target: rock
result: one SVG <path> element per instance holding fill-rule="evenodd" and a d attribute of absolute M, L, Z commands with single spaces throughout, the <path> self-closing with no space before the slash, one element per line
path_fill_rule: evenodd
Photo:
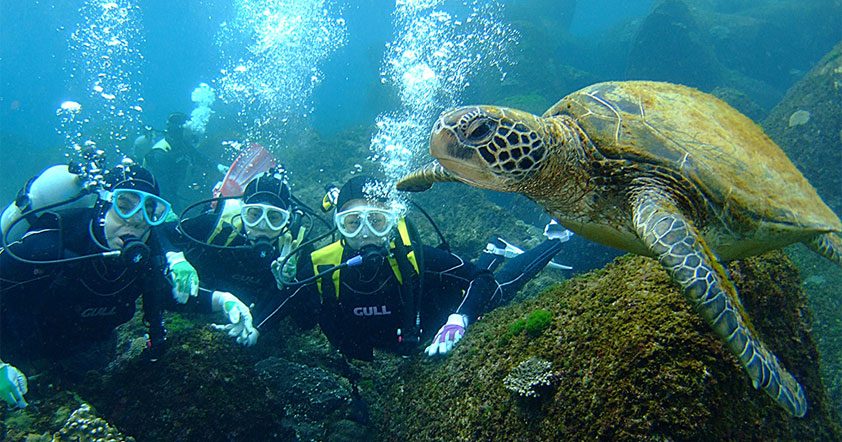
<path fill-rule="evenodd" d="M 642 24 L 631 48 L 627 69 L 627 76 L 631 79 L 641 79 L 667 81 L 695 87 L 708 92 L 723 82 L 723 68 L 718 61 L 704 31 L 700 28 L 694 15 L 683 0 L 666 0 L 656 6 Z"/>
<path fill-rule="evenodd" d="M 265 440 L 295 440 L 295 433 L 276 411 L 265 385 L 258 380 L 253 353 L 247 351 L 225 334 L 204 325 L 197 328 L 186 328 L 168 335 L 169 345 L 162 357 L 154 364 L 140 357 L 118 367 L 106 376 L 90 376 L 84 384 L 78 386 L 77 391 L 97 409 L 100 414 L 125 432 L 143 441 L 167 441 L 184 440 L 208 442 L 226 442 L 232 440 L 247 440 L 253 434 L 268 435 Z"/>
<path fill-rule="evenodd" d="M 760 257 L 736 261 L 728 267 L 741 295 L 742 303 L 758 333 L 806 389 L 810 410 L 804 419 L 793 419 L 765 393 L 754 388 L 740 365 L 682 296 L 655 259 L 626 255 L 603 269 L 573 279 L 543 293 L 538 299 L 495 310 L 474 325 L 450 356 L 437 363 L 412 363 L 404 370 L 405 375 L 392 386 L 388 420 L 381 431 L 385 440 L 590 440 L 634 441 L 645 440 L 842 440 L 842 434 L 828 406 L 824 386 L 818 372 L 818 354 L 810 332 L 811 324 L 795 268 L 781 252 L 773 252 Z M 547 397 L 528 401 L 507 390 L 503 380 L 526 359 L 533 357 L 548 361 L 561 380 Z M 553 312 L 553 325 L 538 338 L 520 334 L 507 341 L 500 339 L 511 324 L 539 308 Z"/>
<path fill-rule="evenodd" d="M 839 171 L 842 164 L 842 106 L 842 42 L 830 52 L 800 81 L 789 90 L 783 100 L 774 107 L 762 124 L 767 135 L 780 146 L 791 160 L 815 188 L 826 203 L 838 214 L 842 214 L 842 175 Z"/>
<path fill-rule="evenodd" d="M 347 380 L 318 367 L 313 367 L 288 361 L 277 357 L 271 357 L 256 363 L 255 368 L 264 383 L 275 392 L 274 397 L 280 405 L 286 406 L 290 405 L 297 408 L 299 413 L 307 414 L 312 420 L 320 421 L 325 419 L 338 409 L 349 406 L 351 398 L 351 387 Z"/>

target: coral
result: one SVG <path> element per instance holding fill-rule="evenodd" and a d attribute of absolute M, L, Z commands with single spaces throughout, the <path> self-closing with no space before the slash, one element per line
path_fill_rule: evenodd
<path fill-rule="evenodd" d="M 543 333 L 546 328 L 550 325 L 552 318 L 552 313 L 546 310 L 538 309 L 529 315 L 529 316 L 526 320 L 525 327 L 526 333 L 533 337 L 536 337 Z"/>
<path fill-rule="evenodd" d="M 542 387 L 550 386 L 554 377 L 552 370 L 552 363 L 548 361 L 535 357 L 531 357 L 514 368 L 504 380 L 504 385 L 506 389 L 513 391 L 524 397 L 536 397 L 540 394 L 538 390 Z"/>
<path fill-rule="evenodd" d="M 135 438 L 123 436 L 119 431 L 104 420 L 96 416 L 91 410 L 90 404 L 82 404 L 78 409 L 71 414 L 64 426 L 58 432 L 54 434 L 52 442 L 134 442 Z"/>

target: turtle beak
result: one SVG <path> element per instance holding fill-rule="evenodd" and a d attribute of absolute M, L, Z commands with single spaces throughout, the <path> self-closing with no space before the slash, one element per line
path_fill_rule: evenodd
<path fill-rule="evenodd" d="M 432 129 L 430 144 L 430 151 L 431 155 L 440 161 L 446 161 L 453 160 L 462 162 L 469 161 L 475 156 L 475 149 L 462 143 L 453 128 L 458 127 L 460 120 L 467 114 L 471 112 L 476 112 L 476 107 L 463 107 L 444 112 L 437 120 Z"/>

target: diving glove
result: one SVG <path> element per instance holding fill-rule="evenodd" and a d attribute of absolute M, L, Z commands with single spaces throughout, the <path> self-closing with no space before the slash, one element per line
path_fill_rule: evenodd
<path fill-rule="evenodd" d="M 179 304 L 185 304 L 188 300 L 190 296 L 197 296 L 199 285 L 199 280 L 198 275 L 195 269 L 185 258 L 183 252 L 174 252 L 170 251 L 165 254 L 168 264 L 168 269 L 167 273 L 173 285 L 172 292 L 173 297 Z"/>
<path fill-rule="evenodd" d="M 272 274 L 275 278 L 278 290 L 282 290 L 284 286 L 284 281 L 289 282 L 293 280 L 297 271 L 297 254 L 289 257 L 281 269 L 281 265 L 286 257 L 302 243 L 305 235 L 305 230 L 303 227 L 299 229 L 297 237 L 293 240 L 291 233 L 285 233 L 279 258 L 272 262 L 271 267 Z"/>
<path fill-rule="evenodd" d="M 462 337 L 468 324 L 468 317 L 457 313 L 450 314 L 445 324 L 439 330 L 435 336 L 431 344 L 425 349 L 425 353 L 431 357 L 437 354 L 443 355 L 450 351 L 453 347 Z"/>
<path fill-rule="evenodd" d="M 255 344 L 259 336 L 259 332 L 253 327 L 253 318 L 248 307 L 232 294 L 227 292 L 214 291 L 212 295 L 212 311 L 222 311 L 227 317 L 230 323 L 226 325 L 212 324 L 215 329 L 227 331 L 228 335 L 236 338 L 237 343 L 249 347 Z"/>
<path fill-rule="evenodd" d="M 16 406 L 22 409 L 28 405 L 22 396 L 28 392 L 27 379 L 16 367 L 0 361 L 0 396 L 11 406 Z"/>

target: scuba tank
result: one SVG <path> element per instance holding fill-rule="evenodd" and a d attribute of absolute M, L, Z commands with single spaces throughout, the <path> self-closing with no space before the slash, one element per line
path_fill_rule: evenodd
<path fill-rule="evenodd" d="M 97 199 L 97 195 L 89 191 L 89 183 L 85 176 L 81 174 L 72 173 L 68 165 L 57 165 L 48 168 L 39 175 L 28 180 L 26 184 L 18 193 L 14 201 L 5 208 L 0 219 L 0 232 L 10 243 L 19 240 L 26 232 L 37 218 L 33 211 L 49 206 L 67 202 L 62 208 L 81 208 L 92 207 Z"/>

